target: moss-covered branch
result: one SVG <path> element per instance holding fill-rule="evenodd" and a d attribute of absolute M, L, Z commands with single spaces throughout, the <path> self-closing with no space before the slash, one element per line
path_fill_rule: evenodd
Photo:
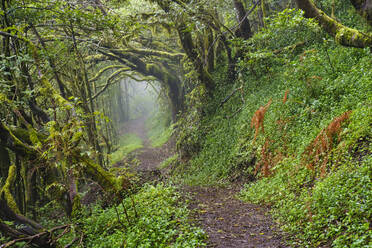
<path fill-rule="evenodd" d="M 106 171 L 100 166 L 92 161 L 89 157 L 77 155 L 79 161 L 83 163 L 84 164 L 83 171 L 85 174 L 89 176 L 102 187 L 105 191 L 113 193 L 118 194 L 124 189 L 128 188 L 130 184 L 128 179 L 121 177 L 116 178 L 115 175 L 112 174 L 107 171 Z"/>
<path fill-rule="evenodd" d="M 89 82 L 92 82 L 98 80 L 98 79 L 102 74 L 108 70 L 112 69 L 121 68 L 128 68 L 122 65 L 111 65 L 106 67 L 105 67 L 98 72 L 93 78 L 89 79 Z"/>
<path fill-rule="evenodd" d="M 113 73 L 107 78 L 106 83 L 101 90 L 96 93 L 91 99 L 92 100 L 96 98 L 106 90 L 111 83 L 111 81 L 118 77 L 121 73 L 127 71 L 131 69 L 127 67 L 121 66 L 123 68 L 119 69 Z"/>
<path fill-rule="evenodd" d="M 31 146 L 31 142 L 29 138 L 29 134 L 27 130 L 22 128 L 16 127 L 10 127 L 6 125 L 2 122 L 0 125 L 0 144 L 8 148 L 18 154 L 24 156 L 31 155 L 31 156 L 38 152 Z"/>
<path fill-rule="evenodd" d="M 116 50 L 114 51 L 117 52 L 124 53 L 128 53 L 128 52 L 144 56 L 155 56 L 163 58 L 173 59 L 177 59 L 177 60 L 181 59 L 186 55 L 182 53 L 173 53 L 162 51 L 150 49 L 131 48 L 130 49 Z"/>
<path fill-rule="evenodd" d="M 20 211 L 15 200 L 10 191 L 12 186 L 14 183 L 16 179 L 16 167 L 15 165 L 11 165 L 9 168 L 8 172 L 8 176 L 3 187 L 2 188 L 0 192 L 0 199 L 6 202 L 6 203 L 13 212 L 17 214 L 20 214 Z"/>
<path fill-rule="evenodd" d="M 296 0 L 298 7 L 302 9 L 305 13 L 305 17 L 312 18 L 316 19 L 326 32 L 333 36 L 338 43 L 345 46 L 361 48 L 372 47 L 372 33 L 364 33 L 358 30 L 347 27 L 330 17 L 321 10 L 316 7 L 314 3 L 310 0 Z"/>

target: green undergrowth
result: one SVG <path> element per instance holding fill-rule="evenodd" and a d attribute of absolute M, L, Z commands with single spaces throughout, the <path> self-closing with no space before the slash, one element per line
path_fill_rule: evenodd
<path fill-rule="evenodd" d="M 241 175 L 251 175 L 253 171 L 252 165 L 258 160 L 266 138 L 273 140 L 271 150 L 281 150 L 287 154 L 301 154 L 318 133 L 336 117 L 347 111 L 365 107 L 369 108 L 372 100 L 372 64 L 369 49 L 358 49 L 341 47 L 328 40 L 313 21 L 303 18 L 300 12 L 287 10 L 271 20 L 266 31 L 253 37 L 251 41 L 241 44 L 248 57 L 239 63 L 241 78 L 233 84 L 229 84 L 224 77 L 225 72 L 222 68 L 215 75 L 216 81 L 220 83 L 213 98 L 204 109 L 207 114 L 201 118 L 193 117 L 194 122 L 186 117 L 181 118 L 179 125 L 179 150 L 188 152 L 187 156 L 192 159 L 178 169 L 185 182 L 193 184 L 217 184 Z M 271 98 L 272 102 L 265 115 L 264 120 L 265 133 L 260 132 L 255 142 L 253 142 L 255 129 L 251 127 L 252 116 L 260 107 L 268 103 Z M 295 49 L 286 50 L 286 47 L 304 40 L 304 36 L 307 43 Z M 225 103 L 221 106 L 224 99 L 240 86 L 243 91 L 238 91 Z M 283 49 L 283 54 L 276 55 L 271 51 Z M 283 98 L 288 89 L 288 100 L 283 105 Z M 196 107 L 189 111 L 188 116 L 195 115 Z M 281 120 L 287 123 L 282 127 L 278 124 Z M 287 33 L 283 36 L 275 36 L 276 33 Z M 291 32 L 296 34 L 295 38 L 291 37 Z"/>
<path fill-rule="evenodd" d="M 170 125 L 170 118 L 169 114 L 167 114 L 160 112 L 156 112 L 156 114 L 152 115 L 146 122 L 146 127 L 148 136 L 152 147 L 160 147 L 166 143 L 169 140 L 173 133 L 173 125 Z"/>
<path fill-rule="evenodd" d="M 86 211 L 78 221 L 80 223 L 79 228 L 84 234 L 84 243 L 85 247 L 98 248 L 119 248 L 126 247 L 131 248 L 144 247 L 177 247 L 181 248 L 204 247 L 206 236 L 203 230 L 193 225 L 189 219 L 190 212 L 187 208 L 187 203 L 182 199 L 175 187 L 159 184 L 156 186 L 146 185 L 138 192 L 131 197 L 127 197 L 122 203 L 108 208 L 103 208 L 99 205 L 95 205 L 92 209 Z M 66 237 L 62 243 L 68 243 L 72 237 Z"/>
<path fill-rule="evenodd" d="M 372 179 L 371 132 L 372 114 L 370 106 L 360 106 L 354 109 L 348 124 L 344 126 L 344 130 L 342 134 L 342 140 L 332 152 L 331 160 L 328 165 L 327 175 L 322 176 L 307 168 L 299 156 L 286 158 L 274 167 L 275 173 L 271 176 L 246 185 L 240 193 L 240 198 L 245 201 L 269 204 L 272 208 L 272 214 L 282 225 L 283 230 L 296 234 L 297 238 L 293 243 L 302 247 L 317 247 L 328 244 L 332 247 L 369 247 L 372 234 L 369 221 L 372 216 Z"/>
<path fill-rule="evenodd" d="M 242 200 L 261 204 L 263 202 L 272 206 L 272 214 L 281 224 L 283 230 L 297 235 L 293 244 L 303 247 L 319 247 L 328 244 L 332 247 L 370 247 L 370 240 L 372 233 L 370 226 L 370 220 L 372 216 L 372 184 L 371 179 L 372 163 L 371 156 L 358 165 L 351 160 L 343 164 L 333 173 L 323 179 L 317 180 L 312 187 L 303 186 L 312 182 L 311 173 L 305 169 L 294 169 L 296 161 L 287 160 L 283 162 L 273 178 L 266 178 L 245 187 L 239 195 Z"/>
<path fill-rule="evenodd" d="M 370 247 L 371 233 L 371 188 L 372 58 L 369 49 L 358 49 L 339 46 L 323 32 L 313 20 L 305 19 L 300 11 L 286 10 L 267 20 L 267 28 L 248 41 L 235 40 L 245 54 L 238 64 L 238 75 L 235 84 L 225 77 L 226 71 L 220 67 L 214 75 L 215 80 L 220 84 L 215 91 L 213 99 L 206 103 L 200 93 L 191 92 L 189 98 L 193 104 L 179 122 L 178 150 L 189 161 L 180 164 L 173 172 L 176 179 L 188 184 L 199 185 L 224 184 L 241 179 L 254 181 L 245 186 L 240 195 L 241 199 L 261 204 L 265 203 L 273 207 L 273 214 L 286 231 L 296 234 L 296 245 L 303 247 Z M 312 170 L 304 158 L 313 140 L 332 123 L 349 111 L 350 115 L 333 127 L 339 126 L 338 132 L 331 137 L 332 143 L 329 150 L 313 157 L 315 164 Z M 271 101 L 263 118 L 264 132 L 259 127 L 256 140 L 255 127 L 250 125 L 255 112 Z M 262 170 L 266 163 L 267 171 Z M 226 98 L 235 91 L 231 98 Z"/>
<path fill-rule="evenodd" d="M 118 149 L 114 152 L 110 154 L 111 158 L 111 163 L 113 164 L 117 164 L 115 163 L 119 162 L 130 153 L 134 151 L 143 147 L 143 143 L 142 139 L 135 134 L 131 133 L 129 133 L 122 135 L 119 139 L 118 145 Z"/>
<path fill-rule="evenodd" d="M 178 161 L 178 154 L 174 154 L 174 155 L 170 157 L 165 160 L 160 164 L 159 164 L 158 168 L 161 169 L 165 169 L 167 168 Z"/>

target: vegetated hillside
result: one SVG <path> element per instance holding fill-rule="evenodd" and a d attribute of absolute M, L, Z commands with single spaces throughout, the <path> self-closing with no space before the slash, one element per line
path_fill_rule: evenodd
<path fill-rule="evenodd" d="M 273 214 L 284 230 L 297 235 L 292 244 L 307 247 L 369 247 L 371 239 L 372 187 L 371 181 L 372 161 L 371 157 L 372 103 L 372 58 L 370 50 L 345 47 L 335 44 L 312 19 L 305 19 L 300 11 L 286 10 L 268 19 L 266 28 L 255 34 L 249 41 L 237 41 L 236 45 L 242 49 L 244 56 L 238 63 L 238 79 L 233 83 L 226 77 L 225 68 L 220 67 L 214 75 L 219 84 L 212 100 L 207 101 L 199 87 L 189 94 L 188 103 L 190 107 L 187 113 L 182 116 L 179 122 L 178 146 L 182 158 L 190 159 L 176 168 L 174 174 L 188 184 L 227 184 L 232 181 L 243 180 L 247 182 L 239 196 L 241 200 L 270 205 Z"/>
<path fill-rule="evenodd" d="M 206 233 L 189 222 L 190 212 L 171 181 L 205 185 L 242 181 L 248 183 L 239 195 L 242 200 L 270 204 L 283 229 L 298 234 L 292 242 L 307 247 L 321 246 L 356 247 L 367 246 L 370 241 L 371 177 L 370 141 L 371 137 L 371 10 L 370 1 L 341 1 L 319 0 L 316 7 L 312 0 L 271 0 L 263 1 L 223 0 L 219 1 L 159 0 L 96 1 L 3 0 L 0 11 L 0 247 L 22 246 L 43 247 L 206 247 Z M 154 147 L 162 146 L 172 134 L 176 136 L 178 153 L 159 165 L 152 162 Z M 155 98 L 161 106 L 159 117 L 148 120 L 149 133 L 145 135 L 143 122 L 135 130 L 127 131 L 123 128 L 130 120 L 153 110 Z M 239 213 L 255 212 L 255 205 L 235 201 L 232 209 L 227 198 L 220 202 L 215 198 L 229 193 L 214 188 L 207 205 L 217 203 L 229 210 L 239 207 Z M 141 159 L 147 170 L 162 179 L 173 173 L 174 177 L 163 185 L 149 186 L 138 175 Z M 247 238 L 251 231 L 239 229 Z M 250 240 L 235 240 L 242 246 Z M 261 240 L 270 239 L 270 233 L 266 233 Z M 159 167 L 168 172 L 160 176 Z M 264 230 L 272 226 L 265 221 Z M 305 11 L 289 10 L 290 6 Z M 253 206 L 245 212 L 247 204 Z"/>

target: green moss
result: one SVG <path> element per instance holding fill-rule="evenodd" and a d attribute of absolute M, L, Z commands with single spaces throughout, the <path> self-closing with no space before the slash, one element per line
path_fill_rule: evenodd
<path fill-rule="evenodd" d="M 8 172 L 8 176 L 4 185 L 0 192 L 0 194 L 1 198 L 5 200 L 7 204 L 12 211 L 17 214 L 20 214 L 20 211 L 13 196 L 10 191 L 16 179 L 16 167 L 15 165 L 11 165 L 9 168 Z"/>
<path fill-rule="evenodd" d="M 123 185 L 123 183 L 118 183 L 116 176 L 107 171 L 106 171 L 99 165 L 95 163 L 90 159 L 86 156 L 80 159 L 84 164 L 83 171 L 101 186 L 105 191 L 115 193 L 115 194 L 120 192 L 124 189 L 119 186 Z"/>
<path fill-rule="evenodd" d="M 90 82 L 98 80 L 98 79 L 102 74 L 108 70 L 118 68 L 128 68 L 122 65 L 111 65 L 106 67 L 105 67 L 100 70 L 93 78 L 89 79 Z"/>
<path fill-rule="evenodd" d="M 71 217 L 76 218 L 78 218 L 80 216 L 82 208 L 81 203 L 81 198 L 79 194 L 76 194 L 74 198 L 72 204 L 72 208 Z"/>

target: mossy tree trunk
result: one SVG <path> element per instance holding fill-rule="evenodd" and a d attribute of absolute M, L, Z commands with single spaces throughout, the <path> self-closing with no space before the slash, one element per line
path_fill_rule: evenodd
<path fill-rule="evenodd" d="M 4 235 L 15 239 L 23 237 L 31 236 L 36 234 L 43 230 L 43 226 L 30 219 L 26 217 L 21 214 L 19 209 L 13 196 L 12 190 L 17 179 L 17 169 L 15 165 L 11 165 L 9 169 L 4 186 L 0 189 L 0 230 Z M 55 247 L 55 244 L 53 244 L 53 240 L 45 236 L 39 236 L 41 237 L 36 237 L 30 240 L 30 242 L 38 247 L 42 247 L 49 248 Z M 19 225 L 23 225 L 23 227 L 18 229 L 14 229 L 9 226 L 2 221 L 12 221 Z"/>
<path fill-rule="evenodd" d="M 234 0 L 234 5 L 236 13 L 237 19 L 239 25 L 238 28 L 236 32 L 237 37 L 243 38 L 243 39 L 247 40 L 252 37 L 252 33 L 250 23 L 247 16 L 246 15 L 246 11 L 242 2 L 240 1 L 242 0 Z"/>
<path fill-rule="evenodd" d="M 204 84 L 208 92 L 209 93 L 213 93 L 212 92 L 215 87 L 215 83 L 204 65 L 202 60 L 198 53 L 197 54 L 197 49 L 195 45 L 193 40 L 191 31 L 187 26 L 185 23 L 180 23 L 177 28 L 178 35 L 183 49 L 192 63 L 196 72 L 198 73 L 198 77 L 201 83 Z"/>
<path fill-rule="evenodd" d="M 8 150 L 0 143 L 0 178 L 7 178 L 9 166 L 10 166 L 10 159 Z"/>
<path fill-rule="evenodd" d="M 364 33 L 358 30 L 347 27 L 343 25 L 334 19 L 325 14 L 322 10 L 318 9 L 312 1 L 313 0 L 296 0 L 298 7 L 302 9 L 305 13 L 305 17 L 312 18 L 316 19 L 326 32 L 333 36 L 338 43 L 344 46 L 355 47 L 359 48 L 372 47 L 372 33 Z"/>

